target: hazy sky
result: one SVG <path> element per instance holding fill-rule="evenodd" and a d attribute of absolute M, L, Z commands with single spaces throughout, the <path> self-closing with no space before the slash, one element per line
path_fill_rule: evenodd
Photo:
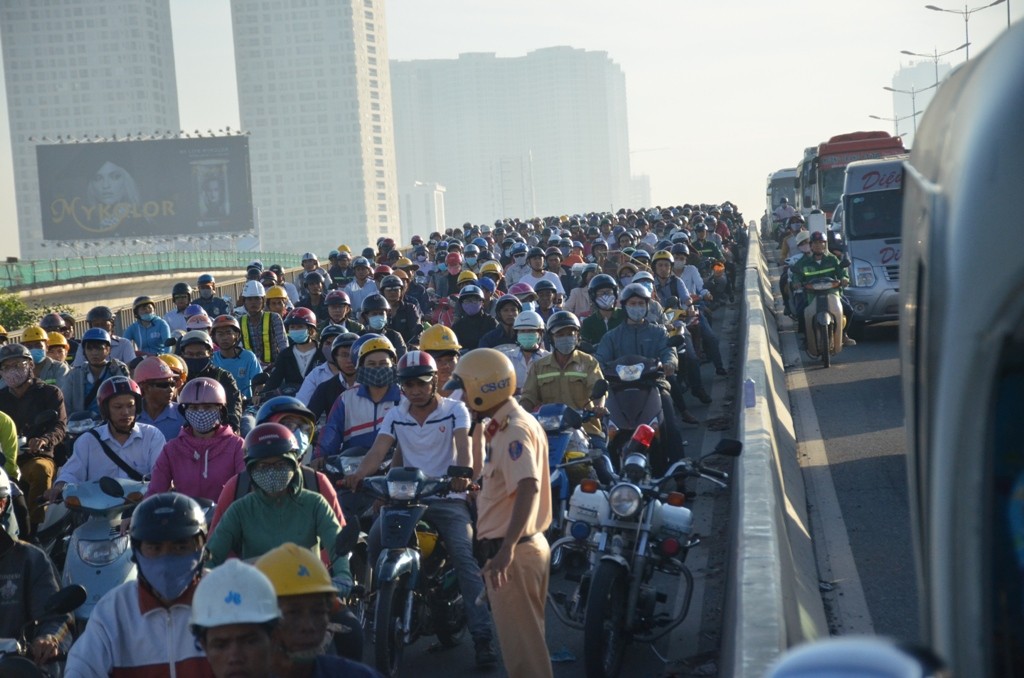
<path fill-rule="evenodd" d="M 667 204 L 732 199 L 752 219 L 763 211 L 765 178 L 769 172 L 795 164 L 805 148 L 838 133 L 870 129 L 892 130 L 892 124 L 868 119 L 869 114 L 892 118 L 893 96 L 883 90 L 900 66 L 915 60 L 900 54 L 900 50 L 928 53 L 954 48 L 965 42 L 962 16 L 925 10 L 926 0 L 631 0 L 385 0 L 391 59 L 453 58 L 462 52 L 493 52 L 501 56 L 516 56 L 537 48 L 558 45 L 606 51 L 626 75 L 632 172 L 650 174 L 653 202 Z M 205 129 L 239 125 L 233 63 L 229 0 L 171 0 L 182 129 Z M 0 228 L 6 242 L 17 235 L 5 92 L 0 91 Z M 969 23 L 972 56 L 979 54 L 1007 25 L 1006 3 L 972 15 Z M 1012 20 L 1024 17 L 1024 0 L 1010 0 Z M 964 7 L 948 0 L 931 0 L 952 10 Z M 954 65 L 964 57 L 961 52 L 951 56 Z M 476 220 L 488 215 L 466 215 Z"/>

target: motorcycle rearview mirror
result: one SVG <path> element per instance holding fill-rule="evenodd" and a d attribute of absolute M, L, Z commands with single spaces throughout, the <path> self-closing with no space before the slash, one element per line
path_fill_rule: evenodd
<path fill-rule="evenodd" d="M 732 457 L 739 457 L 743 449 L 743 444 L 741 441 L 733 439 L 721 439 L 709 455 L 720 455 Z"/>
<path fill-rule="evenodd" d="M 605 396 L 608 391 L 608 382 L 603 379 L 599 379 L 594 385 L 591 392 L 591 400 L 595 400 Z"/>
<path fill-rule="evenodd" d="M 250 382 L 252 386 L 261 386 L 265 385 L 269 378 L 268 372 L 263 372 L 253 377 Z"/>
<path fill-rule="evenodd" d="M 87 591 L 82 585 L 74 584 L 63 588 L 54 593 L 45 602 L 44 609 L 46 614 L 66 614 L 75 610 L 85 603 L 87 599 Z"/>
<path fill-rule="evenodd" d="M 680 299 L 674 295 L 667 298 L 663 304 L 663 308 L 668 309 L 676 309 L 680 308 Z"/>
<path fill-rule="evenodd" d="M 56 421 L 59 417 L 59 413 L 55 410 L 51 409 L 39 412 L 33 419 L 33 425 L 36 426 Z"/>
<path fill-rule="evenodd" d="M 168 337 L 164 342 L 164 347 L 174 348 L 177 344 L 177 338 L 173 337 Z"/>
<path fill-rule="evenodd" d="M 125 495 L 124 489 L 121 484 L 111 477 L 104 476 L 99 479 L 99 486 L 102 492 L 112 497 L 123 498 Z"/>

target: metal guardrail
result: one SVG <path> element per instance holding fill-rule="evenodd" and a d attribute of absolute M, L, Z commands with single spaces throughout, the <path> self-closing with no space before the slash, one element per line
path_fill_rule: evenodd
<path fill-rule="evenodd" d="M 94 278 L 103 278 L 117 275 L 147 273 L 173 273 L 181 271 L 229 269 L 244 269 L 250 261 L 258 259 L 266 263 L 295 261 L 299 255 L 295 253 L 271 252 L 204 251 L 170 251 L 114 256 L 88 257 L 1 263 L 0 268 L 0 287 L 15 291 L 19 288 Z"/>

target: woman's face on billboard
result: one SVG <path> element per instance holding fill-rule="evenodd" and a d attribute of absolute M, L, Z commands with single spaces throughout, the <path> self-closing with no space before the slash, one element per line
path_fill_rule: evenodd
<path fill-rule="evenodd" d="M 116 204 L 124 199 L 126 173 L 124 169 L 108 161 L 101 166 L 92 179 L 93 188 L 102 203 L 109 205 Z"/>

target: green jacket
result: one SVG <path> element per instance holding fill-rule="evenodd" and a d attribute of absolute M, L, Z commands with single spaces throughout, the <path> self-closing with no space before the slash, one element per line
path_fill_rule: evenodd
<path fill-rule="evenodd" d="M 285 543 L 290 542 L 315 550 L 323 549 L 329 556 L 333 577 L 351 581 L 348 558 L 336 558 L 335 543 L 341 527 L 330 505 L 320 494 L 302 489 L 296 494 L 273 499 L 256 490 L 232 502 L 211 534 L 207 546 L 211 559 L 211 566 L 220 565 L 232 552 L 245 560 L 256 558 Z"/>
<path fill-rule="evenodd" d="M 825 253 L 820 261 L 816 261 L 813 255 L 806 255 L 797 262 L 793 269 L 793 278 L 796 285 L 802 285 L 816 278 L 825 277 L 847 282 L 849 281 L 849 274 L 848 269 L 842 266 L 838 258 L 829 253 Z M 812 290 L 806 290 L 808 300 L 814 299 L 816 293 Z M 831 293 L 839 294 L 841 290 L 835 289 Z"/>
<path fill-rule="evenodd" d="M 595 310 L 592 314 L 583 320 L 581 324 L 581 339 L 590 343 L 596 347 L 606 332 L 616 327 L 624 321 L 624 311 L 620 308 L 615 308 L 608 320 L 607 323 L 599 311 Z"/>

